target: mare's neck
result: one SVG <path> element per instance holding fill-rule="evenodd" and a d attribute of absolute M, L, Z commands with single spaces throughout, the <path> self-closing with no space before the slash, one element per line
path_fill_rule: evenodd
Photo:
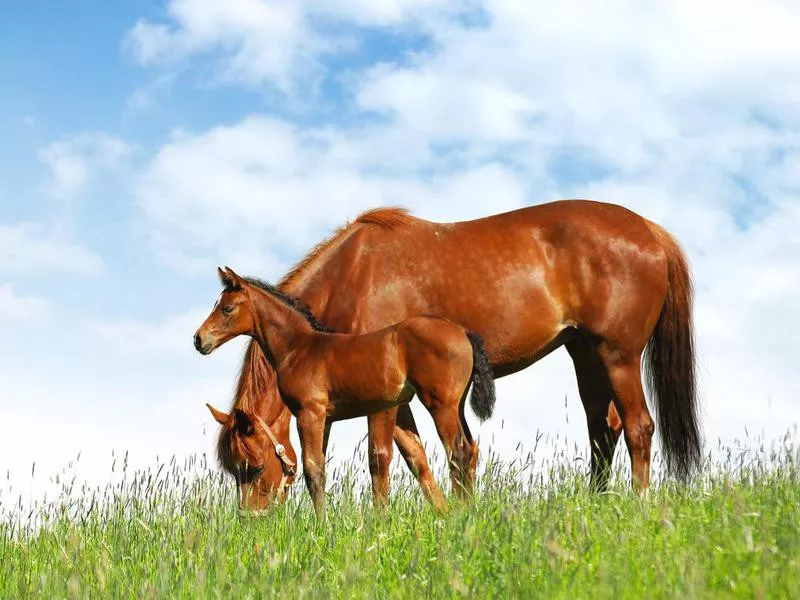
<path fill-rule="evenodd" d="M 276 384 L 271 388 L 269 392 L 261 395 L 255 407 L 255 414 L 259 415 L 273 432 L 281 443 L 285 445 L 289 443 L 291 413 L 281 397 Z"/>
<path fill-rule="evenodd" d="M 247 409 L 252 409 L 271 427 L 288 408 L 284 405 L 275 382 L 275 372 L 269 364 L 257 340 L 251 340 L 244 358 L 233 404 L 234 408 Z"/>

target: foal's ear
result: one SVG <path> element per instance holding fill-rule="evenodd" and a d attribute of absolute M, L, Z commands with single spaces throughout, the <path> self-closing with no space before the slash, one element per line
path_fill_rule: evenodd
<path fill-rule="evenodd" d="M 219 279 L 222 284 L 222 285 L 227 286 L 228 282 L 228 276 L 226 272 L 220 267 L 218 267 L 217 271 Z"/>
<path fill-rule="evenodd" d="M 222 412 L 210 405 L 211 404 L 205 403 L 214 418 L 219 424 L 223 425 L 227 422 L 229 418 L 229 414 Z"/>
<path fill-rule="evenodd" d="M 234 274 L 226 267 L 222 268 L 218 266 L 218 276 L 222 285 L 223 285 L 226 290 L 230 290 L 237 289 L 241 286 L 239 278 Z"/>
<path fill-rule="evenodd" d="M 254 430 L 254 425 L 252 419 L 243 411 L 239 409 L 235 409 L 234 414 L 237 429 L 240 435 L 247 436 L 251 435 Z"/>

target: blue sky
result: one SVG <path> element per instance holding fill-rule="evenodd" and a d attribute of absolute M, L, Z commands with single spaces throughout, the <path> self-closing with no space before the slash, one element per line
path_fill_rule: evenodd
<path fill-rule="evenodd" d="M 210 451 L 213 428 L 202 404 L 227 406 L 242 345 L 237 342 L 207 360 L 194 354 L 189 339 L 218 294 L 214 268 L 220 263 L 276 280 L 318 240 L 365 208 L 401 203 L 427 219 L 463 220 L 562 197 L 590 197 L 623 204 L 668 227 L 685 244 L 694 268 L 707 436 L 729 442 L 748 431 L 772 439 L 800 421 L 799 379 L 791 324 L 800 319 L 800 248 L 796 228 L 800 215 L 800 49 L 793 39 L 800 24 L 800 8 L 779 0 L 733 9 L 680 1 L 655 5 L 619 0 L 611 12 L 582 0 L 564 2 L 397 0 L 309 2 L 172 0 L 4 4 L 0 12 L 0 328 L 9 341 L 0 348 L 0 398 L 8 423 L 36 423 L 36 441 L 19 427 L 0 441 L 0 469 L 15 472 L 15 489 L 46 489 L 46 477 L 82 448 L 84 476 L 96 482 L 106 477 L 111 449 L 128 449 L 141 466 L 160 456 Z M 498 417 L 479 430 L 506 459 L 536 430 L 561 434 L 585 450 L 583 418 L 569 359 L 560 351 L 522 374 L 499 381 Z M 334 448 L 345 458 L 366 430 L 362 420 L 334 428 Z M 416 411 L 429 448 L 438 443 L 426 415 Z M 24 475 L 35 459 L 44 475 L 32 484 Z"/>

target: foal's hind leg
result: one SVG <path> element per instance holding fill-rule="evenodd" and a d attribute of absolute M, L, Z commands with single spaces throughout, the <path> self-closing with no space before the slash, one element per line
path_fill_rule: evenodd
<path fill-rule="evenodd" d="M 368 417 L 368 438 L 369 466 L 372 479 L 373 499 L 376 506 L 385 506 L 388 500 L 390 463 L 392 458 L 392 438 L 396 443 L 409 469 L 417 479 L 425 496 L 438 511 L 446 511 L 447 504 L 433 476 L 408 403 L 413 396 L 413 388 L 401 399 L 402 403 L 396 407 Z"/>
<path fill-rule="evenodd" d="M 606 367 L 599 356 L 595 345 L 584 339 L 577 339 L 565 345 L 573 361 L 578 382 L 579 391 L 586 415 L 589 435 L 591 458 L 591 472 L 590 481 L 593 488 L 599 491 L 605 491 L 608 485 L 615 448 L 622 429 L 622 422 L 613 405 L 614 393 Z"/>
<path fill-rule="evenodd" d="M 471 437 L 463 430 L 459 412 L 458 395 L 448 395 L 441 397 L 431 390 L 419 390 L 419 398 L 432 415 L 439 436 L 445 448 L 450 474 L 453 493 L 458 497 L 462 498 L 472 493 L 469 475 L 474 454 L 477 459 Z"/>
<path fill-rule="evenodd" d="M 409 469 L 417 479 L 424 494 L 437 511 L 444 511 L 448 508 L 446 501 L 432 474 L 414 419 L 413 414 L 408 404 L 403 404 L 397 407 L 397 419 L 394 431 L 394 440 Z"/>

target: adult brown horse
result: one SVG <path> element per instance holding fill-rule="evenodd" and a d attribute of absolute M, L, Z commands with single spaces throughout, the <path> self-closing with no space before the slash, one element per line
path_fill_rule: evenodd
<path fill-rule="evenodd" d="M 497 378 L 519 371 L 564 344 L 573 360 L 589 430 L 592 484 L 602 490 L 607 486 L 610 465 L 619 435 L 624 431 L 632 467 L 632 485 L 639 491 L 649 486 L 651 440 L 655 428 L 645 401 L 642 380 L 642 360 L 646 360 L 668 472 L 685 478 L 698 466 L 702 454 L 696 391 L 692 317 L 692 286 L 687 261 L 676 240 L 661 227 L 620 206 L 584 200 L 565 200 L 534 206 L 472 221 L 453 223 L 435 223 L 413 217 L 400 209 L 378 209 L 363 214 L 319 245 L 279 283 L 279 289 L 304 301 L 326 326 L 342 332 L 371 332 L 419 313 L 445 317 L 482 336 Z M 369 461 L 376 501 L 386 501 L 392 437 L 428 496 L 440 497 L 407 404 L 368 417 L 370 446 L 376 449 Z M 239 386 L 269 390 L 267 404 L 280 403 L 266 359 L 250 349 L 246 356 Z"/>

